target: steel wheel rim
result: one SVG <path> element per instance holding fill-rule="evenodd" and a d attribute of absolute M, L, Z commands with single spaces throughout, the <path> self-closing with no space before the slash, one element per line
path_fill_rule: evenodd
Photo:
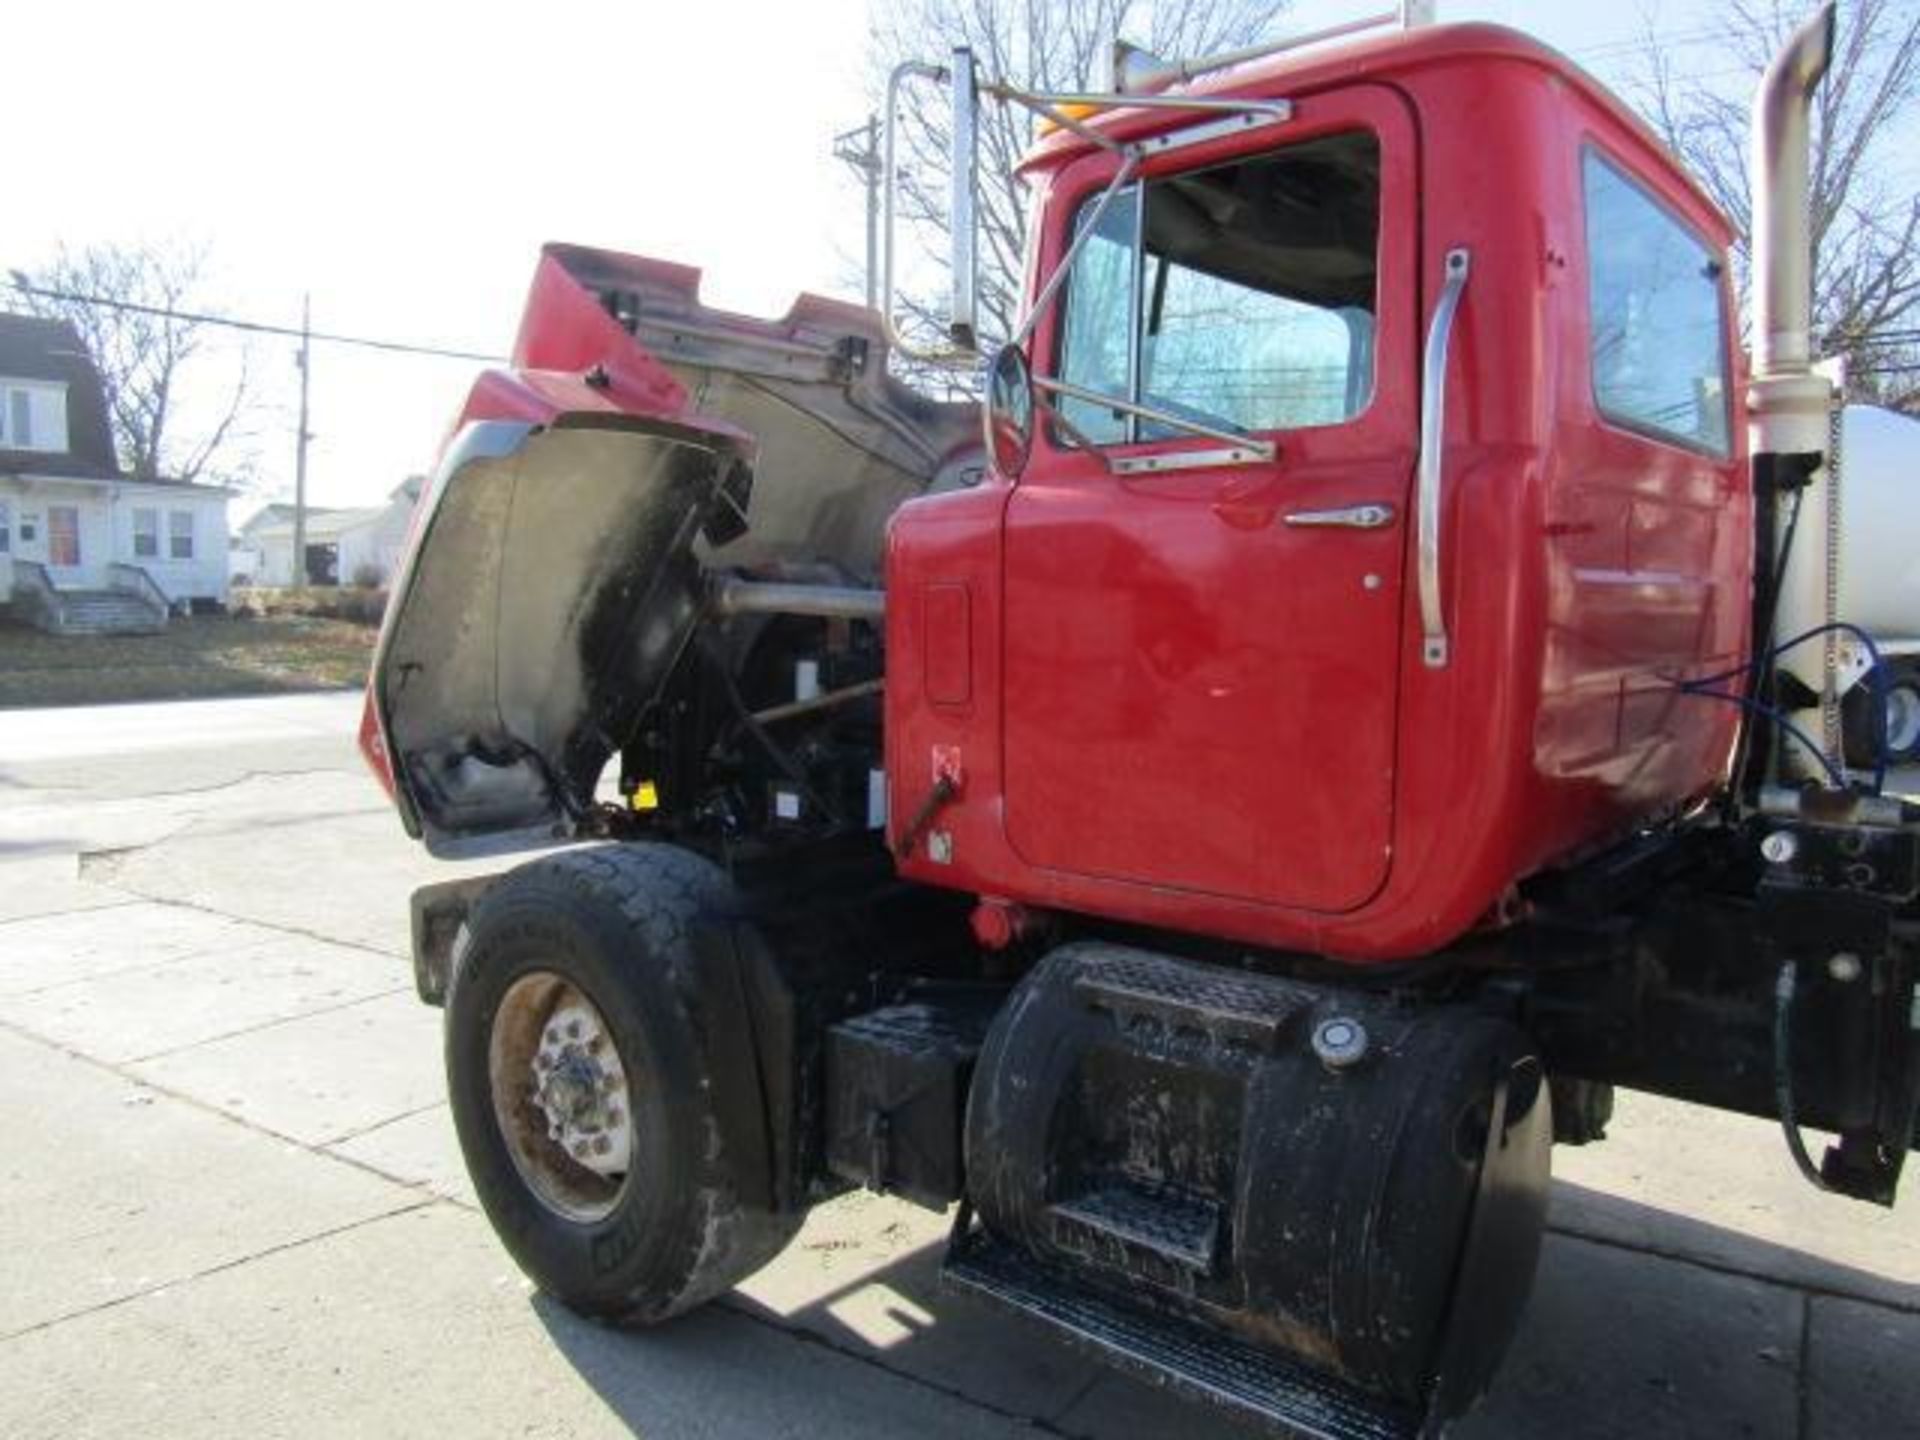
<path fill-rule="evenodd" d="M 494 1013 L 489 1042 L 489 1090 L 495 1121 L 518 1175 L 541 1204 L 570 1221 L 590 1223 L 605 1219 L 616 1208 L 629 1179 L 634 1145 L 634 1126 L 627 1068 L 603 1015 L 583 991 L 554 971 L 536 970 L 517 977 L 504 993 Z"/>

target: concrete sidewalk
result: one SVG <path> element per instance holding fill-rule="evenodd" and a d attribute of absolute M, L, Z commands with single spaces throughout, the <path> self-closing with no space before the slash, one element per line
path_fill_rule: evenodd
<path fill-rule="evenodd" d="M 944 1218 L 861 1194 L 823 1208 L 781 1258 L 723 1302 L 660 1331 L 631 1335 L 584 1323 L 531 1292 L 470 1202 L 443 1103 L 437 1014 L 414 1001 L 405 956 L 407 892 L 446 873 L 408 844 L 350 748 L 356 697 L 308 697 L 0 714 L 0 1085 L 10 1100 L 0 1166 L 0 1436 L 544 1435 L 759 1436 L 1232 1435 L 1209 1416 L 1092 1366 L 1070 1350 L 941 1295 L 935 1282 Z M 1629 1095 L 1605 1145 L 1557 1152 L 1553 1226 L 1525 1330 L 1489 1402 L 1455 1432 L 1463 1436 L 1882 1436 L 1920 1432 L 1920 1200 L 1887 1214 L 1811 1192 L 1796 1177 L 1771 1126 Z"/>

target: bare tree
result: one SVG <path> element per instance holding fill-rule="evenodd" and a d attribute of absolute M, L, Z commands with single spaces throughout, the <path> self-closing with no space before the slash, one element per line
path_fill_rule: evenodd
<path fill-rule="evenodd" d="M 103 378 L 110 424 L 120 461 L 132 478 L 192 481 L 203 477 L 245 482 L 248 457 L 242 455 L 243 428 L 251 397 L 245 349 L 238 350 L 237 374 L 210 394 L 201 382 L 191 433 L 182 435 L 185 388 L 204 369 L 211 329 L 199 304 L 205 261 L 205 252 L 106 245 L 71 250 L 62 245 L 51 262 L 32 272 L 13 272 L 19 292 L 32 313 L 69 322 L 79 333 Z"/>
<path fill-rule="evenodd" d="M 1847 357 L 1851 397 L 1915 410 L 1920 407 L 1920 204 L 1907 171 L 1905 184 L 1895 183 L 1887 162 L 1899 145 L 1895 122 L 1908 113 L 1920 89 L 1920 9 L 1907 0 L 1852 0 L 1840 12 L 1837 53 L 1815 105 L 1811 210 L 1815 252 L 1815 323 L 1823 351 Z M 1650 28 L 1641 52 L 1636 94 L 1658 132 L 1692 169 L 1737 229 L 1736 269 L 1744 293 L 1750 268 L 1749 94 L 1768 62 L 1807 11 L 1805 0 L 1721 0 L 1717 13 L 1725 38 L 1715 77 L 1691 81 Z"/>
<path fill-rule="evenodd" d="M 1263 39 L 1291 0 L 895 0 L 875 5 L 870 32 L 871 83 L 882 100 L 887 74 L 902 60 L 943 61 L 955 46 L 970 46 L 985 75 L 1042 91 L 1068 92 L 1109 89 L 1113 41 L 1124 37 L 1166 57 L 1198 57 Z M 982 339 L 989 348 L 1014 332 L 1029 220 L 1024 193 L 1013 169 L 1033 138 L 1032 117 L 1015 107 L 987 104 L 981 110 L 979 137 L 980 300 Z M 904 175 L 898 209 L 903 255 L 914 244 L 922 258 L 917 273 L 944 275 L 949 118 L 944 101 L 904 106 L 896 153 Z M 940 308 L 907 273 L 904 306 L 917 327 L 931 335 L 945 329 Z"/>

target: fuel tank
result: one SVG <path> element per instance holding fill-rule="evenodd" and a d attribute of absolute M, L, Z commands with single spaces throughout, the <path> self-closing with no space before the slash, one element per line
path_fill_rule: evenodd
<path fill-rule="evenodd" d="M 1055 950 L 1019 987 L 992 1028 L 975 1070 L 965 1128 L 969 1195 L 986 1230 L 1050 1273 L 1141 1310 L 1172 1313 L 1254 1346 L 1280 1350 L 1343 1382 L 1423 1408 L 1443 1372 L 1460 1404 L 1488 1378 L 1516 1325 L 1537 1258 L 1546 1205 L 1552 1110 L 1538 1060 L 1525 1037 L 1506 1022 L 1457 1008 L 1416 1007 L 1105 944 L 1081 943 Z"/>

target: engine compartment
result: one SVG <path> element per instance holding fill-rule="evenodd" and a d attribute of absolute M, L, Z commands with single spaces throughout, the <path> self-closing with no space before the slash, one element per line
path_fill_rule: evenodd
<path fill-rule="evenodd" d="M 928 400 L 889 375 L 878 318 L 862 308 L 807 296 L 776 322 L 701 307 L 697 270 L 580 247 L 552 246 L 542 255 L 510 370 L 480 378 L 415 517 L 415 535 L 376 660 L 371 698 L 404 821 L 439 856 L 521 849 L 570 837 L 645 829 L 718 851 L 878 829 L 885 817 L 879 784 L 882 598 L 877 590 L 888 518 L 907 497 L 974 484 L 982 472 L 975 406 Z M 619 785 L 606 784 L 616 754 Z"/>

